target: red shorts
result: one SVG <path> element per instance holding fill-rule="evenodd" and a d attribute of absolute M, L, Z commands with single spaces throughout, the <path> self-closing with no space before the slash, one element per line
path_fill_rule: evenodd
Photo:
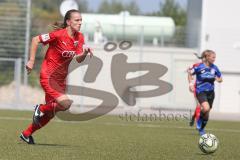
<path fill-rule="evenodd" d="M 56 80 L 52 78 L 51 79 L 47 77 L 46 78 L 41 76 L 40 81 L 40 83 L 42 87 L 45 92 L 45 99 L 46 103 L 51 103 L 49 102 L 55 101 L 55 99 L 65 94 L 66 87 L 66 83 L 65 80 L 59 81 L 61 80 Z"/>

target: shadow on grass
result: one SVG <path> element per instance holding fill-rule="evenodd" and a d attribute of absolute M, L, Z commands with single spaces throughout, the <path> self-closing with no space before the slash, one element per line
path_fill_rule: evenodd
<path fill-rule="evenodd" d="M 213 153 L 209 154 L 203 153 L 198 153 L 200 152 L 196 153 L 196 155 L 203 157 L 205 156 L 206 157 L 214 157 L 216 155 Z"/>
<path fill-rule="evenodd" d="M 35 146 L 40 146 L 55 147 L 78 147 L 80 146 L 76 146 L 61 144 L 56 144 L 46 143 L 42 143 L 28 144 L 24 142 L 19 142 L 18 144 L 22 145 Z"/>
<path fill-rule="evenodd" d="M 61 144 L 54 144 L 40 143 L 35 143 L 34 146 L 48 146 L 52 147 L 50 146 L 57 147 L 71 147 L 73 146 Z"/>

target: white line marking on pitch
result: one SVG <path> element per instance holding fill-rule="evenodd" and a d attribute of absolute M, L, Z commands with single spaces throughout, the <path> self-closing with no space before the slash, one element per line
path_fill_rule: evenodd
<path fill-rule="evenodd" d="M 191 130 L 195 128 L 189 127 L 184 127 L 172 125 L 160 124 L 156 125 L 152 124 L 140 124 L 136 122 L 137 123 L 126 124 L 128 123 L 120 123 L 104 122 L 100 122 L 82 121 L 64 121 L 56 119 L 55 119 L 51 122 L 64 123 L 87 123 L 109 125 L 127 126 L 132 126 L 134 125 L 138 127 L 156 128 L 161 128 L 178 129 L 186 129 Z M 224 129 L 208 128 L 207 131 L 216 131 L 225 132 L 240 133 L 240 130 L 236 129 Z M 32 121 L 32 119 L 31 118 L 13 117 L 0 117 L 0 120 L 15 120 L 28 121 Z"/>

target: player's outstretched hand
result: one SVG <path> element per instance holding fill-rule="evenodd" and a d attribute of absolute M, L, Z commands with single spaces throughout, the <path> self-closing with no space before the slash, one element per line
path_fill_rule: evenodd
<path fill-rule="evenodd" d="M 34 62 L 29 60 L 27 64 L 26 65 L 27 74 L 30 74 L 33 68 L 34 64 Z"/>
<path fill-rule="evenodd" d="M 93 49 L 86 45 L 84 45 L 83 48 L 84 55 L 85 53 L 86 55 L 89 54 L 91 59 L 93 56 Z"/>
<path fill-rule="evenodd" d="M 216 75 L 215 80 L 220 83 L 222 82 L 222 78 L 221 77 L 217 77 Z"/>

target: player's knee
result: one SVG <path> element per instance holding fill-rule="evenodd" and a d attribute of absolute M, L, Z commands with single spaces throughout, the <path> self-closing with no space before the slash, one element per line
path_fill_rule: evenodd
<path fill-rule="evenodd" d="M 206 104 L 201 105 L 203 106 L 202 109 L 203 113 L 207 113 L 211 110 L 210 109 L 209 105 L 205 103 Z"/>
<path fill-rule="evenodd" d="M 207 106 L 203 108 L 204 113 L 208 113 L 210 111 L 210 107 Z"/>
<path fill-rule="evenodd" d="M 73 102 L 72 100 L 64 100 L 63 102 L 62 100 L 61 106 L 63 107 L 63 111 L 64 111 L 68 110 L 71 106 Z"/>

